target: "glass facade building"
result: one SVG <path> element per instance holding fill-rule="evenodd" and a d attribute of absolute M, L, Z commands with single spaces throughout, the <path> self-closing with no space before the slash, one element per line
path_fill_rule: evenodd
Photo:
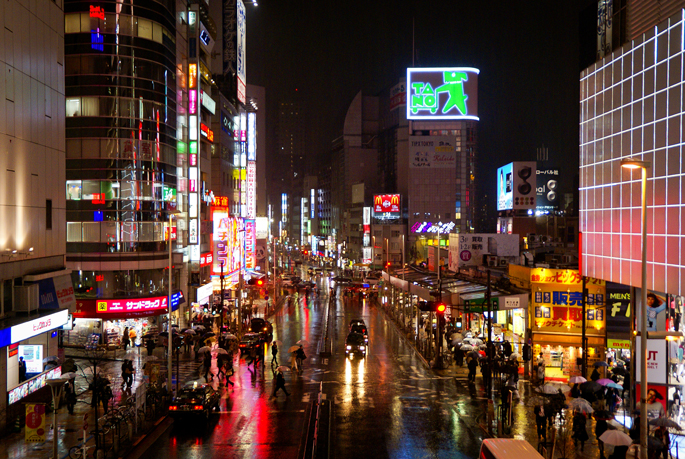
<path fill-rule="evenodd" d="M 74 282 L 78 289 L 87 289 L 92 281 L 102 285 L 87 294 L 99 297 L 120 297 L 135 291 L 137 296 L 159 294 L 166 289 L 164 271 L 168 264 L 168 232 L 169 213 L 177 210 L 177 158 L 176 143 L 177 107 L 175 2 L 171 0 L 132 0 L 94 5 L 89 1 L 67 0 L 65 4 L 66 154 L 67 265 L 74 270 Z"/>

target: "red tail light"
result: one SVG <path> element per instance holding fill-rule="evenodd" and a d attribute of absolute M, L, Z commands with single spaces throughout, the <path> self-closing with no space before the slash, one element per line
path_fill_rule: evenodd
<path fill-rule="evenodd" d="M 195 405 L 194 408 L 194 410 L 202 410 L 205 408 L 201 405 Z"/>
<path fill-rule="evenodd" d="M 174 411 L 178 409 L 177 406 L 172 406 L 174 405 L 170 406 L 169 405 L 169 410 L 172 411 Z"/>

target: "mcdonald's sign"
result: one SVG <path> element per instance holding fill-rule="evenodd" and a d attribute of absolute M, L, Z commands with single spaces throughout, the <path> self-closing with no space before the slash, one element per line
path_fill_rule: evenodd
<path fill-rule="evenodd" d="M 400 199 L 400 194 L 388 194 L 384 195 L 374 195 L 374 213 L 377 218 L 399 218 L 401 214 Z"/>

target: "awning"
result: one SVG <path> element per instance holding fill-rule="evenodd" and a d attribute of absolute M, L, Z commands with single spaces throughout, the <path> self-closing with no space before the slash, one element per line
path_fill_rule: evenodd
<path fill-rule="evenodd" d="M 539 333 L 533 332 L 532 336 L 534 345 L 555 345 L 580 347 L 582 335 L 580 334 L 565 334 Z M 605 346 L 605 340 L 604 336 L 599 336 L 587 335 L 588 347 Z"/>

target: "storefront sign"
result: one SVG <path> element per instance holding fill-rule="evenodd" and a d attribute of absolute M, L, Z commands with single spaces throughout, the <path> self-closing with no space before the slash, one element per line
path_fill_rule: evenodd
<path fill-rule="evenodd" d="M 667 384 L 667 377 L 668 373 L 667 362 L 667 341 L 663 340 L 647 339 L 647 379 L 650 384 Z M 641 337 L 638 336 L 635 343 L 636 347 L 636 364 L 635 368 L 642 368 L 641 357 Z M 636 371 L 636 382 L 641 382 L 641 372 Z"/>
<path fill-rule="evenodd" d="M 519 235 L 499 234 L 494 233 L 488 234 L 449 234 L 450 245 L 449 248 L 450 261 L 449 270 L 456 271 L 463 266 L 479 266 L 484 264 L 483 256 L 488 255 L 496 257 L 517 257 L 519 254 Z M 499 266 L 499 261 L 495 257 L 494 267 Z"/>
<path fill-rule="evenodd" d="M 465 119 L 478 121 L 478 80 L 479 70 L 475 68 L 460 67 L 458 68 L 408 68 L 406 86 L 409 92 L 407 99 L 407 119 Z"/>
<path fill-rule="evenodd" d="M 38 375 L 27 381 L 12 389 L 8 393 L 8 404 L 13 404 L 43 387 L 47 384 L 47 380 L 61 377 L 61 365 Z"/>
<path fill-rule="evenodd" d="M 46 279 L 39 280 L 39 292 L 40 298 L 39 309 L 66 309 L 71 307 L 75 302 L 75 298 L 74 291 L 70 275 L 64 275 Z"/>
<path fill-rule="evenodd" d="M 211 265 L 213 261 L 213 254 L 210 252 L 206 253 L 201 254 L 200 259 L 200 266 L 202 267 Z"/>
<path fill-rule="evenodd" d="M 22 323 L 6 329 L 0 330 L 0 347 L 4 347 L 14 343 L 25 340 L 38 335 L 58 328 L 67 323 L 69 316 L 69 310 L 61 310 L 52 314 Z"/>
<path fill-rule="evenodd" d="M 98 314 L 103 314 L 129 312 L 149 312 L 167 308 L 167 299 L 166 295 L 161 297 L 156 297 L 140 299 L 128 299 L 106 300 L 98 300 L 96 305 Z"/>
<path fill-rule="evenodd" d="M 376 218 L 399 218 L 401 215 L 400 198 L 400 194 L 390 194 L 388 195 L 374 195 L 374 206 L 373 208 Z"/>
<path fill-rule="evenodd" d="M 197 298 L 197 302 L 201 305 L 208 304 L 209 300 L 213 293 L 213 285 L 211 282 L 199 287 L 198 287 L 196 292 Z"/>
<path fill-rule="evenodd" d="M 76 308 L 73 314 L 74 318 L 86 318 L 112 320 L 159 315 L 167 313 L 167 296 L 158 297 L 131 299 L 89 299 L 77 300 L 76 304 Z M 184 303 L 185 299 L 181 290 L 173 294 L 171 303 L 173 311 L 177 310 L 180 304 Z"/>
<path fill-rule="evenodd" d="M 453 222 L 446 222 L 444 223 L 440 222 L 436 223 L 428 222 L 417 222 L 411 227 L 411 232 L 416 233 L 435 233 L 446 234 L 451 232 L 455 228 L 456 224 Z"/>
<path fill-rule="evenodd" d="M 212 208 L 213 231 L 212 235 L 213 239 L 213 257 L 212 274 L 217 275 L 221 274 L 228 275 L 241 268 L 243 257 L 243 240 L 244 236 L 243 219 L 238 217 L 229 217 L 227 209 L 214 206 Z"/>
<path fill-rule="evenodd" d="M 42 443 L 46 440 L 45 417 L 45 404 L 27 404 L 26 407 L 25 436 L 25 441 L 29 443 Z"/>
<path fill-rule="evenodd" d="M 607 302 L 606 308 L 607 314 L 607 338 L 621 338 L 625 340 L 630 339 L 631 327 L 631 308 L 630 287 L 626 285 L 611 282 L 607 282 L 606 286 Z"/>
<path fill-rule="evenodd" d="M 201 105 L 205 108 L 213 115 L 215 114 L 216 107 L 216 103 L 206 92 L 202 91 L 201 92 Z"/>
<path fill-rule="evenodd" d="M 630 350 L 630 340 L 618 339 L 609 339 L 608 337 L 607 342 L 607 348 L 612 349 L 623 349 Z"/>

